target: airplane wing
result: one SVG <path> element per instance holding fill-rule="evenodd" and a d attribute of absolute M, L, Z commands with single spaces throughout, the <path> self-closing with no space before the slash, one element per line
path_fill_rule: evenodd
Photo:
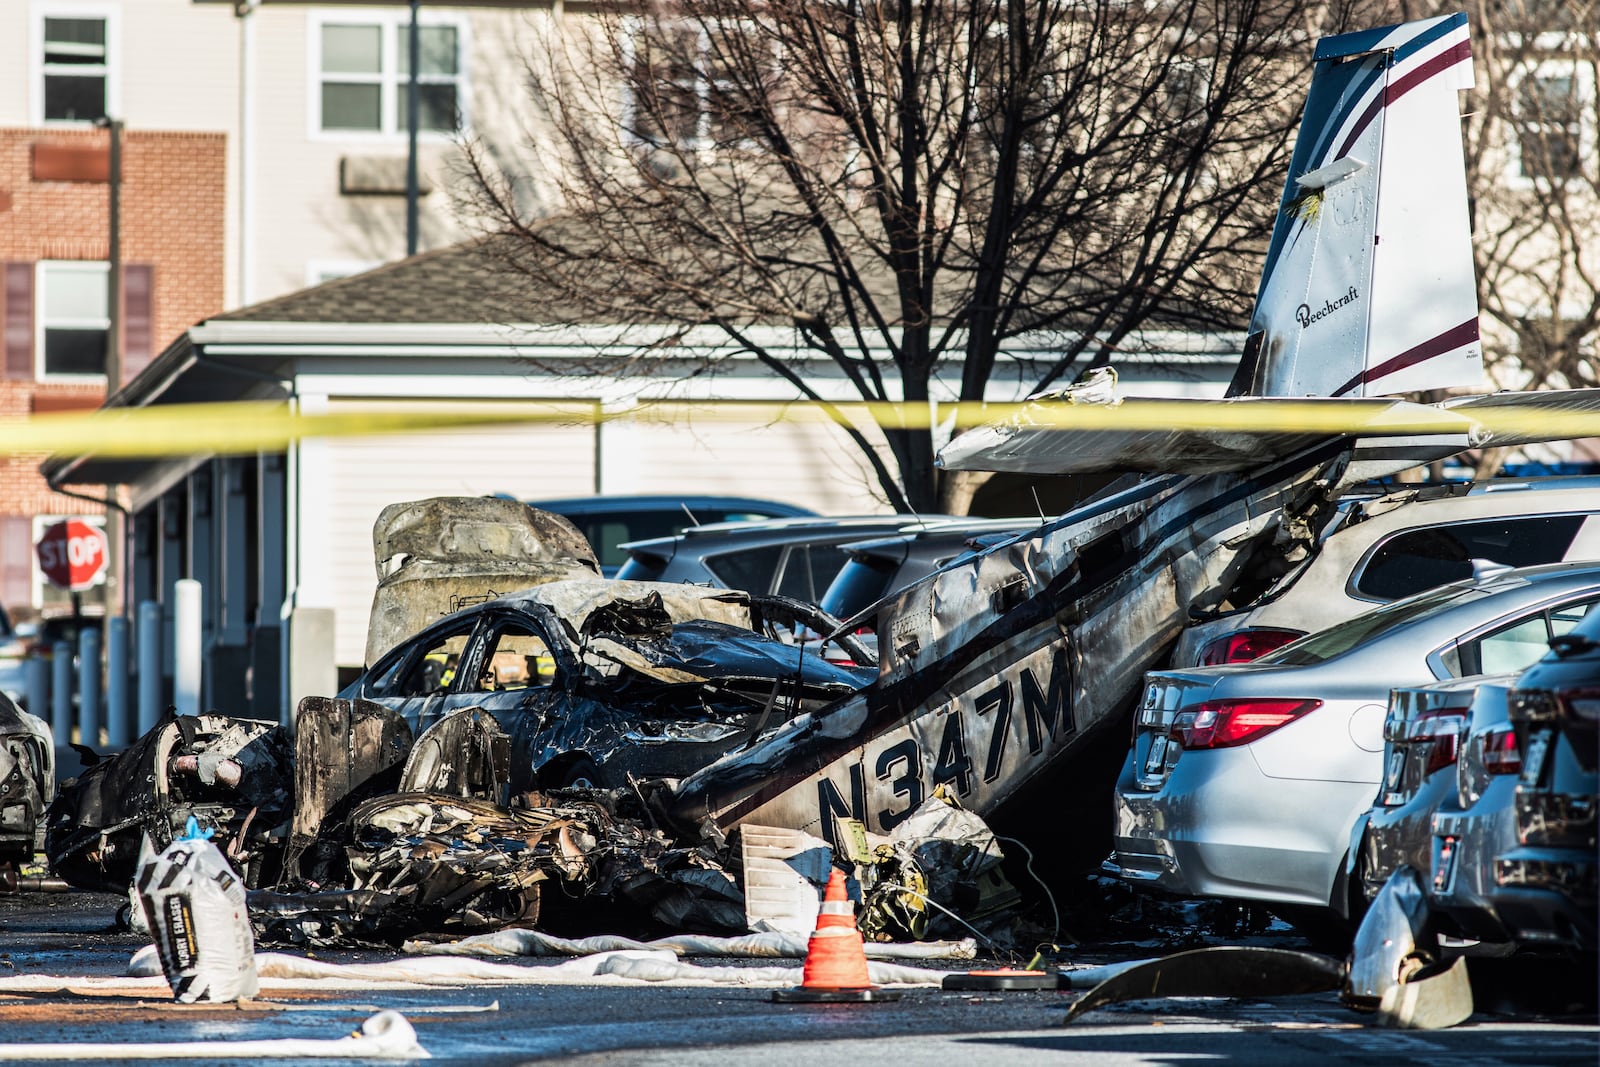
<path fill-rule="evenodd" d="M 1600 389 L 1491 394 L 1430 405 L 1377 398 L 1232 398 L 1223 400 L 1126 398 L 1116 404 L 1080 404 L 1047 399 L 1030 403 L 1012 420 L 974 428 L 958 436 L 939 453 L 938 465 L 950 470 L 982 470 L 1040 474 L 1077 474 L 1119 471 L 1195 474 L 1244 471 L 1279 460 L 1323 442 L 1347 437 L 1352 443 L 1352 468 L 1346 480 L 1379 477 L 1472 448 L 1570 439 L 1600 433 Z"/>
<path fill-rule="evenodd" d="M 1201 474 L 1250 470 L 1349 433 L 1352 427 L 1391 423 L 1395 433 L 1414 434 L 1420 429 L 1437 427 L 1436 433 L 1453 433 L 1461 440 L 1450 451 L 1464 449 L 1471 424 L 1467 418 L 1444 413 L 1434 407 L 1384 399 L 1334 400 L 1316 397 L 1289 402 L 1256 398 L 1158 400 L 1128 397 L 1116 405 L 1096 406 L 1035 402 L 1009 422 L 977 427 L 957 437 L 939 453 L 938 464 L 945 469 L 999 471 L 1038 474 L 1077 474 L 1119 471 Z"/>

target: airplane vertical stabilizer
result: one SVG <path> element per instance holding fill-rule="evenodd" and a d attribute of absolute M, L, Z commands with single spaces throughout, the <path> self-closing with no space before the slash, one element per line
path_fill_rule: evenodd
<path fill-rule="evenodd" d="M 1473 84 L 1466 15 L 1459 14 L 1321 39 L 1315 53 L 1315 70 L 1250 326 L 1244 361 L 1230 393 L 1275 396 L 1370 396 L 1482 383 L 1482 361 L 1457 93 Z"/>

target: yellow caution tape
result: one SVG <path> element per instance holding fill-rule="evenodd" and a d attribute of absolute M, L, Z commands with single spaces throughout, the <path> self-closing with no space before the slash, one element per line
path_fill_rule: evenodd
<path fill-rule="evenodd" d="M 1600 410 L 1553 410 L 1526 404 L 1462 411 L 1376 399 L 1309 399 L 1165 400 L 1133 398 L 1114 406 L 1047 401 L 1032 403 L 859 403 L 652 402 L 619 411 L 602 410 L 595 402 L 440 403 L 315 413 L 295 412 L 282 401 L 160 406 L 0 419 L 0 455 L 92 456 L 118 458 L 277 452 L 302 439 L 413 434 L 428 431 L 524 425 L 581 425 L 639 418 L 725 421 L 761 425 L 800 419 L 825 419 L 916 430 L 936 424 L 960 430 L 994 423 L 1067 430 L 1140 432 L 1187 431 L 1366 436 L 1479 433 L 1488 436 L 1549 440 L 1600 436 Z"/>

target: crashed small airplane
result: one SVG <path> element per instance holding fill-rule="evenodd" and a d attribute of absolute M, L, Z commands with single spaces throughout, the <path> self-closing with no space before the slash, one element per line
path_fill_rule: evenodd
<path fill-rule="evenodd" d="M 1316 48 L 1314 72 L 1239 371 L 1225 401 L 1190 401 L 1198 412 L 1236 411 L 1267 397 L 1318 397 L 1309 403 L 1407 415 L 1396 437 L 1341 437 L 1310 430 L 1088 431 L 1052 429 L 1051 410 L 1064 404 L 1104 402 L 1083 385 L 1035 398 L 1030 415 L 960 435 L 939 456 L 943 467 L 1050 474 L 1135 471 L 1072 512 L 907 588 L 845 624 L 875 626 L 880 646 L 880 675 L 861 693 L 789 722 L 772 736 L 681 781 L 672 814 L 683 826 L 716 836 L 745 823 L 794 827 L 839 842 L 838 820 L 859 819 L 872 831 L 889 832 L 941 786 L 985 817 L 1048 769 L 1062 771 L 1093 736 L 1124 725 L 1145 671 L 1157 666 L 1192 614 L 1245 603 L 1308 551 L 1341 492 L 1353 484 L 1489 442 L 1450 418 L 1451 432 L 1418 436 L 1415 426 L 1437 408 L 1380 398 L 1393 393 L 1478 385 L 1482 370 L 1457 94 L 1473 83 L 1466 16 L 1460 14 L 1322 39 Z M 1511 405 L 1600 410 L 1600 391 L 1480 396 L 1443 405 L 1459 416 Z M 1501 435 L 1494 444 L 1527 443 L 1541 438 Z"/>

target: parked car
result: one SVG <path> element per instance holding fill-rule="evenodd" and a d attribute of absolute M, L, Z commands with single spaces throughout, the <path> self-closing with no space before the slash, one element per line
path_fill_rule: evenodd
<path fill-rule="evenodd" d="M 1480 684 L 1472 704 L 1468 726 L 1461 739 L 1454 777 L 1454 789 L 1445 791 L 1429 825 L 1430 846 L 1425 866 L 1418 868 L 1432 908 L 1440 916 L 1452 935 L 1484 942 L 1510 942 L 1514 936 L 1501 919 L 1494 902 L 1496 859 L 1518 845 L 1515 796 L 1523 762 L 1509 717 L 1508 696 L 1517 676 Z"/>
<path fill-rule="evenodd" d="M 873 535 L 906 532 L 928 522 L 952 520 L 953 516 L 878 515 L 822 518 L 792 518 L 750 523 L 721 523 L 692 527 L 677 536 L 627 543 L 621 547 L 631 556 L 616 574 L 621 579 L 695 584 L 783 595 L 816 605 L 848 558 L 841 546 Z"/>
<path fill-rule="evenodd" d="M 950 563 L 1022 531 L 1044 525 L 1037 517 L 957 520 L 925 524 L 914 531 L 843 544 L 841 548 L 847 559 L 819 601 L 824 611 L 847 621 L 878 601 Z"/>
<path fill-rule="evenodd" d="M 856 667 L 840 667 L 781 638 L 798 625 L 829 633 L 838 622 L 795 600 L 689 586 L 593 578 L 552 582 L 460 610 L 398 645 L 338 695 L 368 701 L 401 713 L 423 748 L 427 730 L 453 712 L 484 708 L 510 740 L 510 793 L 582 783 L 611 787 L 626 785 L 630 777 L 681 777 L 801 713 L 858 690 L 876 675 L 871 654 L 844 636 Z"/>
<path fill-rule="evenodd" d="M 730 496 L 702 495 L 606 495 L 587 497 L 526 501 L 535 508 L 559 514 L 572 521 L 592 546 L 604 576 L 613 578 L 628 558 L 623 543 L 677 535 L 692 526 L 739 521 L 758 521 L 782 517 L 814 516 L 816 512 L 783 502 Z"/>
<path fill-rule="evenodd" d="M 1510 696 L 1510 712 L 1521 756 L 1521 774 L 1515 797 L 1518 846 L 1498 855 L 1495 864 L 1494 906 L 1518 939 L 1592 952 L 1596 950 L 1597 875 L 1596 860 L 1596 811 L 1600 786 L 1600 614 L 1592 611 L 1575 630 L 1550 641 L 1550 653 L 1522 676 Z"/>
<path fill-rule="evenodd" d="M 1115 846 L 1106 869 L 1132 883 L 1186 895 L 1217 896 L 1265 903 L 1291 914 L 1306 907 L 1314 923 L 1350 912 L 1345 859 L 1353 824 L 1369 807 L 1383 775 L 1383 729 L 1391 687 L 1522 668 L 1539 657 L 1550 637 L 1567 633 L 1600 597 L 1600 564 L 1566 564 L 1520 569 L 1441 587 L 1389 604 L 1279 648 L 1252 663 L 1149 673 L 1132 745 L 1115 790 Z"/>
<path fill-rule="evenodd" d="M 1481 798 L 1485 776 L 1505 774 L 1505 740 L 1510 738 L 1505 697 L 1517 673 L 1449 680 L 1426 685 L 1398 687 L 1392 691 L 1384 730 L 1383 777 L 1371 810 L 1358 819 L 1352 831 L 1348 870 L 1354 906 L 1371 901 L 1396 869 L 1409 865 L 1435 891 L 1443 890 L 1460 859 L 1461 843 L 1448 841 L 1436 847 L 1435 821 L 1465 796 L 1465 807 Z M 1490 815 L 1486 807 L 1477 817 Z"/>
<path fill-rule="evenodd" d="M 1309 633 L 1364 613 L 1375 606 L 1501 566 L 1527 566 L 1570 560 L 1600 559 L 1600 478 L 1575 477 L 1538 480 L 1504 480 L 1409 489 L 1343 502 L 1321 533 L 1315 551 L 1259 593 L 1235 610 L 1196 622 L 1181 635 L 1170 662 L 1175 667 L 1245 662 Z M 1240 582 L 1238 589 L 1260 588 L 1260 583 Z"/>

